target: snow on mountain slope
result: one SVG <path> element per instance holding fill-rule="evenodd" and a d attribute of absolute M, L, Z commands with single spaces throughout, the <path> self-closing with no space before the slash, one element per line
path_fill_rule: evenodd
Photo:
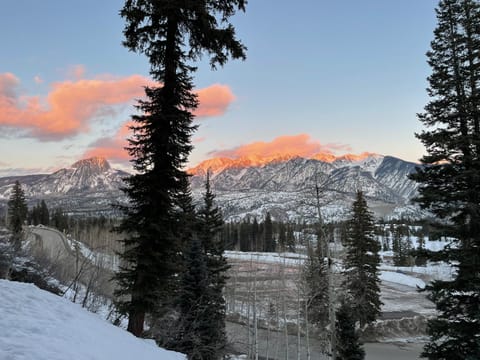
<path fill-rule="evenodd" d="M 9 360 L 103 360 L 107 359 L 116 360 L 129 360 L 133 359 L 152 360 L 185 360 L 185 355 L 158 348 L 153 341 L 139 339 L 127 332 L 104 321 L 97 316 L 74 304 L 65 299 L 39 289 L 31 284 L 20 283 L 0 280 L 0 359 Z"/>
<path fill-rule="evenodd" d="M 49 208 L 60 208 L 71 213 L 110 214 L 114 212 L 111 204 L 120 202 L 124 203 L 126 199 L 120 189 L 124 184 L 123 179 L 130 174 L 123 171 L 112 169 L 106 160 L 98 157 L 78 161 L 68 168 L 61 169 L 51 174 L 0 178 L 0 207 L 5 204 L 11 194 L 14 182 L 17 180 L 21 183 L 30 206 L 41 200 L 45 200 Z"/>
<path fill-rule="evenodd" d="M 342 219 L 349 209 L 357 191 L 362 189 L 373 209 L 380 216 L 416 216 L 419 210 L 409 205 L 409 200 L 417 193 L 417 184 L 408 178 L 417 165 L 393 157 L 367 153 L 358 155 L 330 156 L 323 154 L 309 158 L 285 155 L 281 156 L 240 158 L 236 159 L 218 158 L 207 160 L 189 171 L 192 175 L 191 180 L 193 194 L 197 200 L 201 199 L 207 173 L 210 169 L 212 186 L 217 195 L 217 201 L 227 220 L 240 219 L 248 215 L 263 217 L 268 210 L 275 219 L 290 220 L 307 220 L 317 212 L 313 205 L 315 184 L 319 185 L 322 195 L 324 216 L 329 220 Z M 122 171 L 112 169 L 104 158 L 92 158 L 79 161 L 68 168 L 62 169 L 52 174 L 17 177 L 0 178 L 0 207 L 4 206 L 10 195 L 13 184 L 17 178 L 23 185 L 27 199 L 31 205 L 42 199 L 46 201 L 49 208 L 62 208 L 70 213 L 111 214 L 115 212 L 111 205 L 118 202 L 126 203 L 126 198 L 119 189 L 124 185 L 122 180 L 129 175 Z"/>
<path fill-rule="evenodd" d="M 190 170 L 193 193 L 199 198 L 204 186 L 207 170 L 210 165 L 222 165 L 210 167 L 212 186 L 217 195 L 217 201 L 227 218 L 232 220 L 250 215 L 263 217 L 268 210 L 276 219 L 306 219 L 317 211 L 311 206 L 316 182 L 321 189 L 326 217 L 340 219 L 348 211 L 357 191 L 362 190 L 379 216 L 389 216 L 393 214 L 407 215 L 405 210 L 410 200 L 417 193 L 417 184 L 409 179 L 408 175 L 414 171 L 417 165 L 393 157 L 367 153 L 359 155 L 349 155 L 325 159 L 294 157 L 284 160 L 277 160 L 254 166 L 243 166 L 233 160 L 234 167 L 224 159 L 212 159 Z"/>

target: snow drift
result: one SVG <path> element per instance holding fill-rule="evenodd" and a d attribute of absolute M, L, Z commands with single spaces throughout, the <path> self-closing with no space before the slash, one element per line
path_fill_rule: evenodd
<path fill-rule="evenodd" d="M 136 359 L 149 360 L 186 360 L 184 355 L 159 348 L 153 341 L 139 339 L 127 332 L 104 321 L 97 316 L 72 303 L 65 299 L 39 289 L 33 285 L 29 284 L 0 280 L 0 359 L 17 360 L 33 359 L 38 360 L 103 360 L 107 359 L 118 360 Z"/>

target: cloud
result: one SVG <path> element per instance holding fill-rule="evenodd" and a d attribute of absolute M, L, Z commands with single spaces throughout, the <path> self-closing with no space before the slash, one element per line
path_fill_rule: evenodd
<path fill-rule="evenodd" d="M 126 104 L 143 95 L 143 86 L 149 81 L 145 78 L 138 75 L 115 79 L 105 80 L 96 79 L 58 82 L 52 85 L 52 89 L 44 102 L 39 96 L 18 96 L 16 90 L 19 83 L 18 79 L 8 74 L 0 74 L 0 127 L 18 131 L 21 135 L 35 138 L 46 141 L 51 140 L 57 140 L 74 136 L 80 133 L 85 133 L 89 131 L 91 121 L 101 116 L 113 116 L 117 114 L 118 106 Z"/>
<path fill-rule="evenodd" d="M 37 84 L 42 84 L 44 82 L 42 78 L 38 75 L 34 76 L 34 82 Z"/>
<path fill-rule="evenodd" d="M 67 76 L 75 80 L 79 80 L 83 78 L 86 72 L 86 69 L 84 65 L 72 65 L 67 71 Z"/>
<path fill-rule="evenodd" d="M 115 134 L 113 137 L 105 137 L 97 139 L 95 142 L 91 143 L 88 150 L 83 154 L 82 158 L 88 158 L 98 156 L 108 159 L 115 162 L 126 163 L 129 161 L 129 156 L 125 148 L 128 144 L 127 139 L 131 134 L 131 131 L 129 127 L 133 125 L 133 122 L 127 120 Z"/>
<path fill-rule="evenodd" d="M 219 84 L 215 84 L 208 87 L 197 91 L 198 98 L 199 102 L 199 106 L 195 113 L 196 116 L 201 117 L 218 116 L 224 114 L 228 108 L 228 107 L 235 99 L 235 97 L 231 90 L 228 86 Z"/>
<path fill-rule="evenodd" d="M 8 72 L 6 73 L 0 74 L 0 101 L 13 100 L 17 95 L 17 89 L 20 83 L 19 79 L 13 74 Z"/>
<path fill-rule="evenodd" d="M 85 69 L 80 66 L 73 70 L 75 80 L 68 80 L 52 84 L 50 92 L 46 97 L 19 95 L 18 91 L 20 80 L 10 73 L 0 74 L 0 129 L 4 134 L 8 132 L 27 137 L 31 137 L 44 141 L 58 140 L 72 137 L 82 133 L 89 133 L 91 124 L 94 120 L 104 117 L 115 117 L 126 104 L 130 104 L 144 95 L 143 87 L 156 85 L 153 81 L 140 75 L 133 75 L 119 78 L 111 75 L 100 75 L 93 79 L 79 79 L 84 76 Z M 215 116 L 223 114 L 235 97 L 228 86 L 216 84 L 207 88 L 197 90 L 200 104 L 195 114 L 200 117 Z"/>
<path fill-rule="evenodd" d="M 234 159 L 243 158 L 273 158 L 292 157 L 296 156 L 308 158 L 312 157 L 320 153 L 331 154 L 339 150 L 349 149 L 349 146 L 337 144 L 322 144 L 318 141 L 313 139 L 307 134 L 300 134 L 296 135 L 287 135 L 278 137 L 269 142 L 255 142 L 243 145 L 230 149 L 210 152 L 208 156 L 217 157 L 225 157 Z"/>

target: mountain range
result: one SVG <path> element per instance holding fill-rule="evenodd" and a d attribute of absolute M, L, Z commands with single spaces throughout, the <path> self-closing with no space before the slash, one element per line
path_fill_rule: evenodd
<path fill-rule="evenodd" d="M 332 155 L 307 158 L 294 156 L 243 158 L 238 159 L 218 158 L 208 160 L 189 170 L 194 198 L 200 201 L 208 172 L 220 207 L 226 220 L 235 220 L 250 216 L 263 217 L 268 210 L 275 219 L 301 219 L 311 221 L 316 215 L 316 187 L 318 187 L 323 216 L 328 220 L 345 217 L 357 191 L 363 190 L 373 211 L 379 216 L 399 216 L 416 214 L 419 210 L 409 203 L 417 191 L 417 184 L 407 178 L 419 164 L 404 161 L 394 157 L 367 153 L 359 155 L 348 155 L 337 157 Z M 120 189 L 124 178 L 130 174 L 123 171 L 112 169 L 105 159 L 97 157 L 78 161 L 68 168 L 61 169 L 51 174 L 43 174 L 0 178 L 0 204 L 5 205 L 11 193 L 13 183 L 17 180 L 22 184 L 29 203 L 33 204 L 42 199 L 46 201 L 50 208 L 61 207 L 71 213 L 108 214 L 114 212 L 111 203 L 125 203 L 126 199 Z"/>
<path fill-rule="evenodd" d="M 256 159 L 234 159 L 220 158 L 207 160 L 189 171 L 192 175 L 192 188 L 195 195 L 199 197 L 208 172 L 219 203 L 226 219 L 236 219 L 251 215 L 263 217 L 268 210 L 273 217 L 281 219 L 301 219 L 309 221 L 316 217 L 316 187 L 318 186 L 323 217 L 332 220 L 345 217 L 349 210 L 357 191 L 362 190 L 367 198 L 370 206 L 377 216 L 414 216 L 419 214 L 419 209 L 409 203 L 417 192 L 417 184 L 407 177 L 420 165 L 393 157 L 369 153 L 359 155 L 331 156 L 315 156 L 311 158 L 293 157 L 272 159 L 268 162 L 256 164 Z"/>
<path fill-rule="evenodd" d="M 120 189 L 123 183 L 122 179 L 129 175 L 126 171 L 111 169 L 109 162 L 102 157 L 95 157 L 76 162 L 68 168 L 61 169 L 51 174 L 28 175 L 22 176 L 12 176 L 0 178 L 0 203 L 8 201 L 14 182 L 18 180 L 22 184 L 28 204 L 32 205 L 41 200 L 45 200 L 49 208 L 62 208 L 70 213 L 109 214 L 113 212 L 112 203 L 126 201 Z"/>

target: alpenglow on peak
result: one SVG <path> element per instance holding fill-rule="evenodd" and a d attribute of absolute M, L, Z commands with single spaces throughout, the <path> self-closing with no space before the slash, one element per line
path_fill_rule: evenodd
<path fill-rule="evenodd" d="M 83 168 L 88 168 L 94 173 L 100 173 L 108 171 L 111 168 L 110 165 L 106 159 L 102 157 L 91 157 L 93 158 L 84 159 L 77 161 L 70 167 L 78 169 Z"/>

